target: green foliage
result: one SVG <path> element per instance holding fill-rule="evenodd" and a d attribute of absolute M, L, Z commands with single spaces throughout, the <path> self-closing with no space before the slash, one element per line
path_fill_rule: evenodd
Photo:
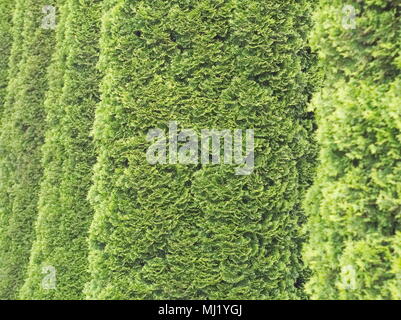
<path fill-rule="evenodd" d="M 12 19 L 15 0 L 4 0 L 0 2 L 0 116 L 5 102 L 6 88 L 8 84 L 9 76 L 8 78 L 9 72 L 8 67 L 12 44 Z M 1 116 L 0 119 L 1 122 Z"/>
<path fill-rule="evenodd" d="M 18 61 L 20 57 L 20 47 L 22 40 L 23 19 L 24 1 L 16 1 L 14 9 L 12 12 L 5 10 L 10 10 L 10 3 L 2 2 L 2 13 L 5 17 L 2 23 L 1 35 L 4 40 L 1 44 L 5 48 L 1 53 L 5 60 L 1 59 L 1 65 L 2 71 L 1 79 L 2 83 L 1 102 L 1 116 L 0 125 L 3 120 L 10 111 L 14 95 L 11 92 L 10 88 L 16 88 L 13 84 L 18 68 Z M 8 256 L 6 255 L 10 244 L 8 237 L 7 227 L 8 223 L 8 213 L 10 209 L 9 187 L 12 182 L 9 178 L 8 165 L 12 163 L 7 161 L 8 154 L 3 143 L 0 141 L 0 223 L 0 299 L 7 299 L 7 282 L 6 282 L 8 270 L 7 265 Z M 11 37 L 13 40 L 10 52 L 7 51 L 8 45 L 6 37 Z M 12 27 L 7 23 L 8 19 L 5 15 L 12 14 Z M 6 82 L 10 89 L 4 91 L 3 86 Z"/>
<path fill-rule="evenodd" d="M 57 31 L 57 41 L 58 45 L 49 75 L 52 80 L 46 105 L 48 128 L 44 150 L 44 176 L 41 188 L 38 220 L 36 226 L 36 240 L 33 246 L 28 276 L 20 296 L 25 299 L 82 299 L 83 286 L 87 279 L 87 234 L 92 215 L 92 210 L 86 198 L 91 181 L 91 173 L 95 158 L 91 139 L 89 136 L 93 123 L 95 108 L 98 98 L 99 73 L 96 69 L 98 58 L 98 37 L 100 33 L 100 25 L 101 1 L 85 0 L 66 0 L 66 5 L 61 9 L 63 18 Z M 43 276 L 42 271 L 43 266 L 53 266 L 56 271 L 56 286 L 53 291 L 41 286 Z"/>
<path fill-rule="evenodd" d="M 305 219 L 299 204 L 314 174 L 315 147 L 313 141 L 313 116 L 305 110 L 316 83 L 315 58 L 307 44 L 307 36 L 311 26 L 310 15 L 315 1 L 292 1 L 282 0 L 260 1 L 215 0 L 177 1 L 110 1 L 104 1 L 109 8 L 103 19 L 100 65 L 105 77 L 101 85 L 102 101 L 96 111 L 94 134 L 96 140 L 98 156 L 90 198 L 95 208 L 95 216 L 90 231 L 90 270 L 92 278 L 85 289 L 89 299 L 291 299 L 303 298 L 304 267 L 300 259 L 300 247 L 304 239 L 299 230 Z M 169 121 L 178 121 L 180 128 L 207 129 L 255 129 L 255 170 L 250 176 L 236 176 L 232 166 L 180 165 L 149 165 L 146 160 L 146 134 L 150 128 L 166 128 Z"/>
<path fill-rule="evenodd" d="M 305 203 L 309 218 L 307 228 L 310 233 L 310 240 L 305 249 L 305 258 L 314 273 L 306 288 L 314 299 L 399 299 L 401 287 L 400 248 L 401 168 L 400 161 L 401 139 L 401 114 L 399 103 L 401 96 L 400 59 L 401 31 L 401 5 L 393 1 L 322 1 L 322 7 L 316 15 L 316 29 L 313 37 L 315 45 L 320 48 L 322 65 L 326 72 L 325 88 L 315 97 L 312 105 L 318 116 L 318 138 L 321 149 L 317 180 L 309 192 Z M 343 29 L 341 10 L 344 5 L 354 5 L 357 14 L 356 29 Z"/>
<path fill-rule="evenodd" d="M 54 31 L 41 27 L 43 18 L 42 7 L 46 5 L 57 5 L 54 0 L 25 0 L 16 2 L 16 8 L 13 20 L 14 24 L 13 28 L 14 42 L 11 55 L 10 68 L 10 81 L 7 92 L 3 115 L 0 139 L 0 168 L 1 194 L 0 198 L 1 232 L 0 260 L 2 275 L 0 283 L 0 297 L 4 299 L 12 299 L 16 297 L 24 279 L 33 237 L 33 225 L 37 212 L 36 208 L 39 190 L 39 182 L 42 172 L 40 162 L 44 131 L 44 115 L 43 102 L 45 93 L 47 89 L 46 70 L 50 60 L 50 55 L 54 46 Z"/>

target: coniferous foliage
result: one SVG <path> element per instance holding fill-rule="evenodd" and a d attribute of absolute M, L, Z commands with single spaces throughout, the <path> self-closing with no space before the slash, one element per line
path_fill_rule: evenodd
<path fill-rule="evenodd" d="M 15 3 L 15 0 L 5 0 L 0 2 L 0 116 L 4 106 L 6 93 L 6 88 L 8 84 L 9 79 L 8 75 L 9 75 L 8 67 L 12 44 L 12 23 L 13 11 Z M 1 122 L 1 116 L 0 119 Z"/>
<path fill-rule="evenodd" d="M 309 220 L 307 228 L 310 232 L 310 239 L 305 251 L 305 258 L 314 274 L 307 287 L 313 299 L 401 299 L 401 251 L 400 240 L 401 168 L 400 164 L 401 136 L 401 111 L 400 107 L 401 89 L 401 59 L 400 55 L 401 37 L 401 4 L 394 1 L 381 0 L 375 1 L 339 1 L 325 0 L 317 13 L 313 41 L 321 53 L 322 68 L 325 72 L 325 87 L 314 99 L 313 105 L 318 117 L 318 139 L 321 146 L 320 161 L 317 180 L 309 192 L 306 203 Z M 342 8 L 350 5 L 355 8 L 356 23 L 352 27 L 346 15 L 342 18 Z"/>
<path fill-rule="evenodd" d="M 89 196 L 96 211 L 90 231 L 90 264 L 91 280 L 85 289 L 89 299 L 207 299 L 302 299 L 305 270 L 300 258 L 300 247 L 303 240 L 300 228 L 305 219 L 300 205 L 305 189 L 310 185 L 314 170 L 316 149 L 313 142 L 313 117 L 307 111 L 307 105 L 316 84 L 315 58 L 308 47 L 307 37 L 311 24 L 310 13 L 316 1 L 274 1 L 197 0 L 193 1 L 105 1 L 110 7 L 103 19 L 100 65 L 105 77 L 101 85 L 102 101 L 97 108 L 94 133 L 98 154 L 93 187 Z M 146 157 L 148 131 L 153 128 L 167 129 L 169 121 L 177 121 L 179 128 L 191 128 L 198 133 L 203 129 L 255 129 L 255 168 L 251 175 L 236 175 L 234 166 L 218 165 L 148 164 Z"/>
<path fill-rule="evenodd" d="M 85 0 L 66 0 L 66 5 L 61 8 L 63 19 L 57 35 L 58 45 L 52 67 L 48 77 L 53 80 L 46 106 L 48 125 L 44 150 L 44 176 L 40 193 L 38 221 L 36 225 L 36 240 L 33 245 L 28 277 L 21 294 L 21 298 L 34 299 L 82 299 L 83 286 L 87 280 L 87 234 L 92 215 L 92 210 L 86 198 L 91 181 L 92 168 L 94 163 L 94 151 L 90 136 L 98 94 L 99 73 L 96 69 L 98 58 L 98 39 L 100 32 L 101 1 Z M 52 291 L 40 285 L 43 277 L 42 268 L 47 266 L 54 267 L 56 286 Z"/>
<path fill-rule="evenodd" d="M 401 108 L 401 3 L 388 0 L 321 0 L 318 8 L 318 0 L 142 0 L 0 0 L 0 299 L 308 299 L 401 299 Z M 204 140 L 205 134 L 218 140 Z"/>
<path fill-rule="evenodd" d="M 22 41 L 23 16 L 24 4 L 23 0 L 19 0 L 14 3 L 13 9 L 10 5 L 11 1 L 9 3 L 3 2 L 4 10 L 12 10 L 10 11 L 1 11 L 4 16 L 4 21 L 1 26 L 5 29 L 1 29 L 4 49 L 1 54 L 4 60 L 0 61 L 2 70 L 2 85 L 7 87 L 1 89 L 1 111 L 0 128 L 3 120 L 10 111 L 13 99 L 10 88 L 16 88 L 13 84 L 17 73 Z M 9 184 L 12 182 L 7 178 L 9 174 L 7 167 L 8 167 L 7 159 L 8 155 L 4 143 L 0 142 L 0 209 L 0 299 L 7 299 L 7 284 L 11 279 L 7 277 L 7 264 L 8 258 L 7 254 L 10 243 L 8 237 L 7 229 L 8 221 L 10 204 L 9 199 Z M 13 40 L 10 51 L 6 51 L 9 45 L 6 39 Z M 12 20 L 11 26 L 8 22 L 7 15 L 12 15 Z"/>
<path fill-rule="evenodd" d="M 44 6 L 57 5 L 55 0 L 25 0 L 16 2 L 13 30 L 14 40 L 10 62 L 10 80 L 7 90 L 0 137 L 0 149 L 1 195 L 0 199 L 1 221 L 1 241 L 0 260 L 2 275 L 0 287 L 0 297 L 7 299 L 12 299 L 16 297 L 24 279 L 34 233 L 33 226 L 37 213 L 37 202 L 39 190 L 39 183 L 42 173 L 42 169 L 40 163 L 44 132 L 44 113 L 43 102 L 47 87 L 46 73 L 54 43 L 54 30 L 43 27 L 44 14 L 42 10 Z"/>

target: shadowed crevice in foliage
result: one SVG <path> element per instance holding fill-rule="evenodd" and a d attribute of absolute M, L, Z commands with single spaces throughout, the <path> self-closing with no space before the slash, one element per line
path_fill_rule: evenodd
<path fill-rule="evenodd" d="M 316 149 L 313 138 L 314 120 L 306 109 L 317 82 L 315 59 L 308 46 L 307 38 L 311 25 L 310 13 L 317 1 L 234 1 L 197 0 L 193 1 L 104 1 L 109 7 L 103 18 L 100 66 L 105 75 L 101 85 L 102 101 L 97 108 L 94 131 L 98 156 L 90 199 L 96 211 L 90 231 L 90 267 L 91 279 L 85 288 L 88 299 L 298 299 L 304 297 L 303 289 L 306 273 L 300 258 L 300 248 L 304 238 L 300 229 L 305 220 L 300 204 L 306 188 L 310 185 L 314 172 Z M 192 128 L 198 133 L 203 129 L 254 129 L 257 137 L 255 141 L 255 170 L 250 176 L 236 176 L 234 166 L 174 165 L 150 165 L 146 160 L 146 134 L 150 128 L 167 128 L 169 121 L 177 121 L 180 128 Z"/>
<path fill-rule="evenodd" d="M 303 255 L 314 273 L 307 286 L 307 290 L 314 299 L 359 299 L 364 300 L 401 299 L 401 258 L 400 191 L 401 167 L 400 163 L 401 137 L 401 59 L 400 55 L 401 37 L 401 5 L 394 1 L 340 1 L 324 0 L 316 14 L 315 30 L 312 36 L 315 48 L 320 48 L 322 65 L 326 76 L 325 88 L 314 98 L 312 105 L 318 116 L 318 138 L 321 148 L 317 180 L 309 192 L 305 204 L 309 219 L 307 227 L 311 237 Z M 342 8 L 347 5 L 354 6 L 356 14 L 355 29 L 344 28 L 342 22 Z"/>
<path fill-rule="evenodd" d="M 90 185 L 95 156 L 90 132 L 92 128 L 96 104 L 99 100 L 98 95 L 99 73 L 96 69 L 99 54 L 98 41 L 100 31 L 101 1 L 85 0 L 65 0 L 65 5 L 60 8 L 62 17 L 57 32 L 57 47 L 49 73 L 50 87 L 45 105 L 47 114 L 47 126 L 46 139 L 43 149 L 43 160 L 44 174 L 40 192 L 38 220 L 36 224 L 36 240 L 33 245 L 27 279 L 21 293 L 22 299 L 83 299 L 83 285 L 88 280 L 87 267 L 87 237 L 89 225 L 93 215 L 87 196 Z M 41 286 L 43 277 L 42 268 L 50 265 L 55 271 L 55 287 L 49 290 L 48 286 Z"/>

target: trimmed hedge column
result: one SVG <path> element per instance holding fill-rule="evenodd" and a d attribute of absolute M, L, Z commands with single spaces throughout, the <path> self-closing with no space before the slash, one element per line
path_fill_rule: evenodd
<path fill-rule="evenodd" d="M 0 296 L 5 299 L 15 299 L 24 279 L 34 233 L 33 226 L 37 213 L 37 204 L 39 189 L 39 183 L 42 173 L 40 162 L 44 131 L 44 112 L 43 103 L 47 85 L 46 72 L 54 45 L 54 30 L 43 27 L 43 19 L 47 13 L 43 13 L 42 8 L 48 5 L 56 6 L 57 2 L 53 0 L 26 0 L 16 3 L 17 8 L 14 18 L 14 34 L 22 33 L 22 36 L 15 37 L 13 51 L 11 59 L 10 82 L 7 95 L 0 136 L 0 153 L 1 193 L 0 202 L 2 226 L 1 237 L 2 242 L 0 255 L 2 274 L 0 289 Z"/>
<path fill-rule="evenodd" d="M 65 29 L 58 28 L 60 46 L 58 46 L 55 64 L 50 75 L 54 80 L 58 78 L 59 69 L 64 71 L 64 84 L 61 93 L 57 84 L 53 89 L 58 99 L 56 103 L 48 101 L 47 108 L 50 115 L 46 142 L 44 149 L 44 175 L 39 204 L 39 217 L 36 226 L 37 238 L 33 246 L 28 278 L 20 296 L 26 299 L 82 299 L 82 292 L 84 284 L 87 280 L 87 236 L 89 225 L 93 215 L 91 207 L 86 199 L 90 184 L 95 157 L 90 132 L 92 128 L 95 109 L 98 98 L 99 73 L 96 69 L 98 58 L 98 41 L 100 30 L 101 1 L 85 0 L 66 0 L 66 6 L 63 10 L 68 11 L 68 17 L 65 23 Z M 43 267 L 55 273 L 54 286 L 50 291 L 47 285 L 41 287 Z"/>
<path fill-rule="evenodd" d="M 325 0 L 316 16 L 316 30 L 313 37 L 316 47 L 321 48 L 321 60 L 326 72 L 326 87 L 314 98 L 313 106 L 317 111 L 319 128 L 318 137 L 321 149 L 317 181 L 309 192 L 306 203 L 307 212 L 310 216 L 308 227 L 310 239 L 305 251 L 305 258 L 314 273 L 307 287 L 313 299 L 400 299 L 401 295 L 401 217 L 400 213 L 401 203 L 401 108 L 401 55 L 401 5 L 393 1 L 341 1 Z"/>
<path fill-rule="evenodd" d="M 16 0 L 5 0 L 0 2 L 0 115 L 1 115 L 4 107 L 6 92 L 6 88 L 8 84 L 9 78 L 9 60 L 11 51 L 12 43 L 12 19 Z"/>
<path fill-rule="evenodd" d="M 4 17 L 0 23 L 2 23 L 1 36 L 2 40 L 1 45 L 3 48 L 1 52 L 1 75 L 0 112 L 1 116 L 0 123 L 0 128 L 4 118 L 9 117 L 14 96 L 15 85 L 13 85 L 18 68 L 18 62 L 21 55 L 22 39 L 22 35 L 24 15 L 21 13 L 25 11 L 24 0 L 12 1 L 3 1 L 1 4 L 1 13 Z M 0 231 L 0 299 L 4 300 L 8 298 L 8 257 L 9 244 L 7 228 L 10 206 L 9 190 L 11 181 L 8 177 L 9 173 L 7 168 L 9 164 L 7 160 L 9 155 L 4 143 L 0 140 Z M 8 16 L 12 15 L 12 20 L 10 24 Z M 9 47 L 12 40 L 11 48 L 9 52 Z M 14 3 L 13 11 L 11 3 Z"/>
<path fill-rule="evenodd" d="M 97 110 L 94 130 L 99 156 L 95 169 L 95 184 L 90 193 L 90 198 L 95 208 L 95 216 L 90 231 L 90 270 L 92 278 L 85 289 L 89 299 L 296 299 L 302 297 L 305 271 L 300 259 L 301 227 L 305 217 L 300 208 L 300 202 L 314 172 L 315 148 L 312 141 L 313 119 L 305 108 L 315 87 L 314 57 L 307 45 L 307 36 L 311 26 L 310 15 L 315 1 L 256 0 L 242 1 L 190 0 L 181 1 L 105 1 L 110 8 L 104 16 L 101 45 L 101 67 L 105 75 L 101 88 L 102 100 Z M 178 164 L 152 165 L 147 162 L 146 152 L 151 143 L 145 138 L 152 127 L 167 130 L 170 121 L 176 121 L 179 128 L 194 129 L 198 134 L 203 129 L 255 129 L 255 170 L 248 176 L 235 175 L 235 166 L 226 165 Z"/>

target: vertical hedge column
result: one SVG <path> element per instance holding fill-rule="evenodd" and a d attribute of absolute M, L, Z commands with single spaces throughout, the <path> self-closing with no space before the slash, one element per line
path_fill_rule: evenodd
<path fill-rule="evenodd" d="M 22 291 L 21 298 L 32 299 L 82 299 L 83 284 L 87 281 L 87 237 L 89 225 L 93 215 L 91 208 L 86 198 L 91 181 L 92 169 L 94 162 L 94 150 L 90 136 L 98 95 L 99 74 L 96 69 L 98 58 L 98 41 L 100 30 L 101 1 L 85 0 L 67 0 L 63 13 L 66 20 L 58 30 L 58 38 L 59 44 L 50 76 L 54 80 L 58 79 L 60 70 L 64 72 L 64 83 L 61 91 L 59 85 L 53 86 L 54 96 L 59 99 L 47 101 L 48 118 L 49 122 L 46 142 L 44 148 L 44 175 L 40 196 L 38 221 L 36 225 L 37 238 L 33 246 L 28 278 Z M 50 265 L 56 272 L 56 284 L 54 289 L 42 288 L 41 283 L 43 277 L 42 268 Z"/>
<path fill-rule="evenodd" d="M 12 83 L 17 72 L 22 42 L 23 18 L 24 2 L 19 0 L 17 1 L 3 1 L 1 5 L 2 20 L 1 39 L 1 60 L 0 107 L 0 112 L 1 116 L 0 123 L 0 128 L 4 118 L 10 113 L 13 99 L 11 88 L 15 88 Z M 0 142 L 0 214 L 0 299 L 7 299 L 7 280 L 7 266 L 9 245 L 7 228 L 9 215 L 10 202 L 8 189 L 11 182 L 8 178 L 9 173 L 7 167 L 8 154 L 4 143 Z M 13 18 L 10 23 L 10 16 Z M 14 2 L 14 6 L 10 3 Z"/>
<path fill-rule="evenodd" d="M 401 5 L 393 1 L 328 1 L 322 1 L 322 7 L 316 15 L 316 30 L 313 37 L 316 46 L 321 47 L 321 60 L 326 72 L 325 88 L 315 97 L 313 105 L 317 111 L 319 128 L 318 140 L 321 146 L 320 161 L 317 180 L 307 197 L 306 206 L 309 216 L 310 241 L 305 250 L 305 257 L 314 273 L 307 288 L 313 299 L 401 299 L 401 248 L 400 244 L 401 168 L 400 162 L 401 138 L 401 79 L 400 75 L 401 67 L 400 49 L 401 43 Z"/>
<path fill-rule="evenodd" d="M 12 44 L 12 20 L 15 4 L 16 1 L 5 0 L 0 3 L 0 116 L 2 112 L 4 107 L 6 92 L 6 88 L 8 84 L 9 78 L 9 72 L 8 67 Z"/>
<path fill-rule="evenodd" d="M 49 87 L 45 97 L 44 106 L 46 115 L 45 122 L 46 126 L 45 141 L 42 150 L 42 166 L 44 170 L 41 182 L 38 204 L 38 216 L 35 227 L 35 239 L 32 246 L 27 275 L 24 285 L 21 290 L 20 297 L 30 299 L 34 292 L 41 290 L 51 293 L 55 290 L 48 290 L 42 286 L 41 282 L 46 275 L 46 268 L 56 268 L 48 263 L 38 266 L 33 262 L 39 259 L 37 257 L 39 249 L 46 244 L 39 244 L 43 236 L 40 230 L 40 226 L 45 222 L 41 213 L 45 211 L 44 207 L 47 208 L 52 208 L 52 206 L 47 206 L 42 202 L 51 203 L 60 199 L 60 186 L 57 179 L 50 179 L 49 174 L 56 166 L 57 170 L 62 170 L 63 159 L 59 156 L 55 156 L 62 152 L 63 148 L 63 142 L 57 134 L 57 130 L 61 125 L 64 113 L 60 100 L 63 90 L 66 57 L 69 51 L 65 43 L 65 25 L 68 14 L 68 7 L 65 2 L 59 2 L 59 6 L 57 9 L 59 13 L 59 19 L 57 23 L 56 38 L 56 45 L 47 74 Z M 59 216 L 58 208 L 53 206 L 53 216 Z M 54 280 L 57 280 L 57 270 L 52 269 L 56 272 Z M 49 217 L 45 217 L 49 222 L 53 220 Z M 60 227 L 56 223 L 54 227 Z M 44 272 L 42 275 L 42 267 Z"/>
<path fill-rule="evenodd" d="M 98 161 L 95 167 L 95 184 L 90 193 L 90 198 L 95 208 L 95 216 L 90 231 L 90 265 L 91 279 L 86 288 L 88 298 L 95 299 L 274 299 L 303 298 L 304 268 L 300 260 L 301 226 L 305 219 L 299 203 L 313 176 L 315 152 L 312 139 L 313 118 L 305 109 L 315 86 L 314 58 L 307 45 L 307 37 L 311 25 L 310 13 L 316 1 L 282 1 L 193 0 L 195 1 L 105 1 L 110 8 L 104 16 L 101 45 L 101 67 L 106 76 L 101 84 L 102 101 L 97 109 L 94 133 L 97 145 Z M 145 138 L 151 128 L 167 129 L 169 121 L 177 121 L 179 128 L 193 129 L 198 133 L 203 129 L 255 129 L 255 170 L 248 176 L 235 176 L 235 167 L 227 165 L 150 165 L 146 159 L 146 151 L 150 144 Z"/>
<path fill-rule="evenodd" d="M 25 0 L 16 3 L 17 9 L 14 18 L 14 34 L 22 31 L 22 37 L 13 38 L 15 43 L 11 60 L 11 69 L 10 73 L 13 77 L 8 88 L 0 136 L 0 155 L 1 189 L 2 193 L 0 202 L 2 225 L 2 249 L 0 255 L 1 268 L 3 272 L 0 288 L 0 296 L 4 298 L 15 298 L 24 278 L 34 233 L 33 226 L 37 213 L 37 204 L 39 189 L 39 183 L 42 173 L 40 162 L 44 133 L 44 112 L 43 103 L 47 85 L 46 72 L 54 45 L 54 30 L 43 28 L 43 20 L 44 14 L 41 9 L 47 5 L 56 6 L 56 1 L 44 0 Z"/>

